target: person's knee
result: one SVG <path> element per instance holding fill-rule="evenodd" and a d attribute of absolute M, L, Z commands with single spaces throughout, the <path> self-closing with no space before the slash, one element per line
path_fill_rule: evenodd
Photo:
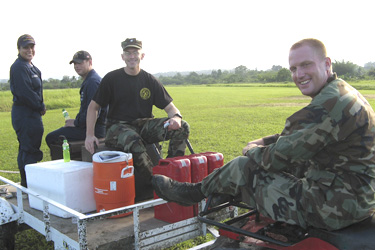
<path fill-rule="evenodd" d="M 48 146 L 49 146 L 54 143 L 58 140 L 58 136 L 57 138 L 56 135 L 52 132 L 48 134 L 47 135 L 45 138 L 45 140 Z"/>
<path fill-rule="evenodd" d="M 51 144 L 51 137 L 50 133 L 46 135 L 45 140 L 48 146 L 49 145 Z"/>
<path fill-rule="evenodd" d="M 182 120 L 181 125 L 182 130 L 183 128 L 183 134 L 187 135 L 186 136 L 187 139 L 190 133 L 190 126 L 186 121 Z"/>
<path fill-rule="evenodd" d="M 182 121 L 181 124 L 181 128 L 177 130 L 172 131 L 171 135 L 169 139 L 174 140 L 181 140 L 181 141 L 189 138 L 190 130 L 190 126 L 186 121 Z"/>

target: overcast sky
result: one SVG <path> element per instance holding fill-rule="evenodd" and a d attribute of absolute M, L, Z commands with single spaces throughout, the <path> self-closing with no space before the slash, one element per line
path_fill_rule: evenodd
<path fill-rule="evenodd" d="M 69 62 L 77 50 L 86 50 L 92 55 L 94 68 L 102 76 L 109 72 L 125 65 L 120 56 L 122 52 L 121 42 L 127 38 L 134 37 L 143 41 L 143 47 L 146 55 L 140 67 L 151 73 L 157 73 L 173 71 L 193 71 L 217 69 L 232 69 L 242 64 L 250 69 L 266 70 L 275 65 L 288 66 L 288 50 L 293 43 L 301 39 L 311 37 L 319 39 L 325 43 L 332 61 L 349 61 L 362 66 L 368 62 L 375 62 L 374 1 L 318 0 L 311 1 L 293 0 L 257 0 L 232 0 L 228 1 L 216 0 L 123 0 L 119 1 L 73 0 L 58 1 L 52 0 L 16 1 L 4 0 L 0 2 L 1 35 L 0 44 L 2 51 L 0 58 L 0 79 L 8 79 L 10 67 L 18 55 L 16 43 L 19 36 L 26 33 L 32 35 L 36 42 L 36 54 L 32 62 L 42 71 L 43 79 L 53 78 L 62 79 L 63 75 L 78 76 Z"/>

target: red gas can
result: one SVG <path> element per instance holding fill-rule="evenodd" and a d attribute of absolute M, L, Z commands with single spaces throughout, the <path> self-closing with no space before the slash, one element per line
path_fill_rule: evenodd
<path fill-rule="evenodd" d="M 207 160 L 206 156 L 199 154 L 190 154 L 192 155 L 188 155 L 179 157 L 180 158 L 186 158 L 190 160 L 191 170 L 191 183 L 195 183 L 200 182 L 208 175 L 208 167 Z"/>
<path fill-rule="evenodd" d="M 177 181 L 182 182 L 191 182 L 191 169 L 190 160 L 186 158 L 173 158 L 161 159 L 158 165 L 153 168 L 153 174 L 159 174 L 167 176 Z M 192 206 L 188 207 L 182 206 L 172 202 L 170 202 L 165 204 L 154 207 L 154 217 L 157 219 L 172 223 L 190 218 L 194 216 L 193 208 Z M 159 198 L 155 193 L 154 194 L 154 198 Z"/>
<path fill-rule="evenodd" d="M 208 173 L 207 160 L 206 156 L 199 154 L 193 154 L 191 155 L 187 155 L 186 157 L 190 160 L 191 168 L 191 182 L 194 183 L 200 182 L 206 177 Z M 194 205 L 193 206 L 194 216 L 197 216 L 199 212 L 198 208 L 198 204 Z"/>
<path fill-rule="evenodd" d="M 206 156 L 207 160 L 208 170 L 208 174 L 212 173 L 214 170 L 214 169 L 222 167 L 224 164 L 224 158 L 222 153 L 214 152 L 206 152 L 204 153 L 200 153 L 200 155 Z"/>

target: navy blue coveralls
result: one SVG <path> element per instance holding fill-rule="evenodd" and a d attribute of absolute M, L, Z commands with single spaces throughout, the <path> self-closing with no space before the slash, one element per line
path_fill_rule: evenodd
<path fill-rule="evenodd" d="M 60 143 L 59 136 L 64 135 L 68 141 L 76 141 L 85 140 L 86 134 L 86 123 L 87 109 L 101 82 L 101 78 L 93 68 L 88 74 L 85 79 L 82 83 L 80 90 L 80 103 L 81 101 L 80 109 L 75 119 L 74 123 L 74 127 L 62 127 L 56 130 L 51 132 L 47 135 L 45 139 L 48 146 L 52 144 Z M 107 108 L 101 108 L 99 111 L 98 117 L 95 128 L 95 135 L 97 138 L 101 138 L 105 137 L 105 121 L 107 113 Z"/>
<path fill-rule="evenodd" d="M 11 113 L 12 121 L 12 125 L 17 135 L 17 138 L 19 142 L 19 149 L 17 161 L 21 177 L 21 185 L 27 187 L 25 168 L 25 165 L 35 163 L 42 160 L 43 154 L 40 148 L 44 129 L 41 116 L 41 112 L 45 110 L 45 106 L 43 100 L 43 90 L 42 85 L 41 72 L 38 68 L 24 60 L 21 56 L 19 56 L 12 65 L 10 69 L 10 86 L 13 97 L 13 104 Z"/>

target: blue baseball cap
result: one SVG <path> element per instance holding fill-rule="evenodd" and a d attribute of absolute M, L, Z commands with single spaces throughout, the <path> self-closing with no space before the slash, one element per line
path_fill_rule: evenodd
<path fill-rule="evenodd" d="M 35 40 L 34 39 L 31 35 L 25 34 L 23 35 L 18 38 L 17 45 L 18 48 L 22 47 L 26 47 L 29 44 L 35 44 Z"/>

